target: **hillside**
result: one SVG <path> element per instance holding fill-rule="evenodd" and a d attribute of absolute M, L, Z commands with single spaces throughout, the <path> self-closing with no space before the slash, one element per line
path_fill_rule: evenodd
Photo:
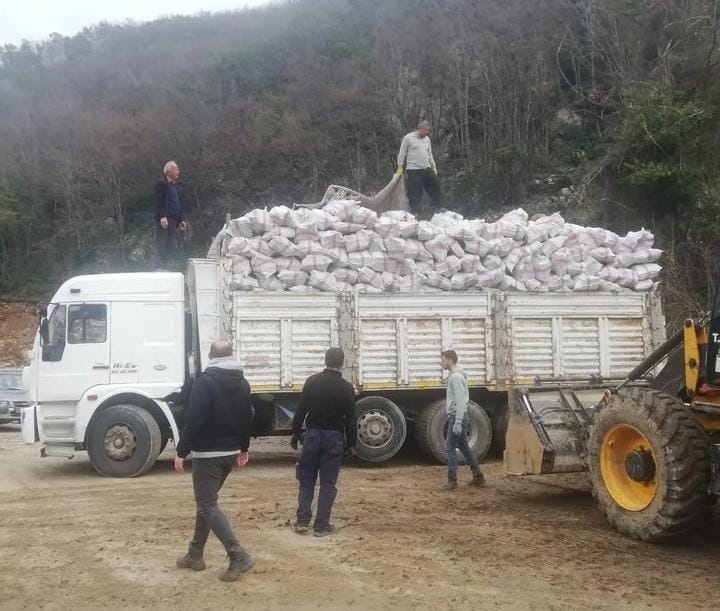
<path fill-rule="evenodd" d="M 255 205 L 315 201 L 332 182 L 372 193 L 390 178 L 400 139 L 422 117 L 434 123 L 433 144 L 449 206 L 468 215 L 491 216 L 518 204 L 532 212 L 560 210 L 568 219 L 601 224 L 618 232 L 644 225 L 656 232 L 666 253 L 665 299 L 677 315 L 703 307 L 715 273 L 717 232 L 718 6 L 709 0 L 482 0 L 301 0 L 253 11 L 160 20 L 143 25 L 97 26 L 72 36 L 0 51 L 0 294 L 42 296 L 62 278 L 78 271 L 136 269 L 146 266 L 152 230 L 152 185 L 168 158 L 182 165 L 182 188 L 193 231 L 186 252 L 203 252 L 227 212 L 236 216 Z"/>

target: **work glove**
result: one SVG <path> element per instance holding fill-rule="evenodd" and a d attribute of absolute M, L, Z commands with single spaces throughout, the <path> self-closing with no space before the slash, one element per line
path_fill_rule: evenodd
<path fill-rule="evenodd" d="M 432 169 L 435 175 L 436 177 L 438 173 L 437 168 L 436 166 L 433 166 Z"/>
<path fill-rule="evenodd" d="M 397 169 L 395 174 L 398 176 L 402 176 L 403 175 L 404 169 L 402 165 L 398 165 Z"/>
<path fill-rule="evenodd" d="M 459 437 L 462 433 L 462 423 L 457 421 L 456 421 L 453 426 L 452 431 L 454 436 Z"/>

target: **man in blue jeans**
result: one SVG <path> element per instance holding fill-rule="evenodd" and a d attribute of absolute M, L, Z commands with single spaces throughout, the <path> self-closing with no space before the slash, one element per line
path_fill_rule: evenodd
<path fill-rule="evenodd" d="M 302 425 L 306 422 L 306 430 L 302 441 L 303 449 L 296 468 L 296 476 L 299 483 L 298 506 L 294 532 L 304 534 L 309 531 L 315 485 L 319 474 L 320 484 L 316 514 L 313 528 L 315 536 L 322 537 L 333 533 L 336 529 L 330 522 L 331 511 L 337 492 L 336 484 L 346 448 L 354 451 L 357 434 L 357 426 L 355 410 L 355 398 L 353 386 L 342 378 L 342 369 L 344 362 L 344 352 L 338 348 L 329 348 L 325 356 L 325 371 L 306 379 L 293 421 L 293 434 L 290 445 L 296 450 L 301 439 Z"/>
<path fill-rule="evenodd" d="M 470 486 L 484 487 L 485 479 L 474 453 L 468 443 L 467 436 L 469 420 L 469 414 L 467 410 L 469 399 L 469 392 L 465 374 L 457 368 L 458 356 L 454 350 L 446 350 L 441 353 L 441 367 L 449 372 L 448 380 L 446 405 L 447 425 L 446 446 L 448 466 L 448 481 L 444 488 L 446 490 L 453 490 L 457 488 L 457 457 L 456 450 L 460 450 L 473 474 Z"/>

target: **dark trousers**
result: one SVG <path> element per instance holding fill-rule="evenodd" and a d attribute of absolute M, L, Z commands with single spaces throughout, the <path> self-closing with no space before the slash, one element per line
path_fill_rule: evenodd
<path fill-rule="evenodd" d="M 413 212 L 418 212 L 424 190 L 431 199 L 432 206 L 437 209 L 442 207 L 442 196 L 438 179 L 433 170 L 430 168 L 422 170 L 407 170 L 407 193 L 410 207 Z"/>
<path fill-rule="evenodd" d="M 474 475 L 479 475 L 481 471 L 476 457 L 468 442 L 467 435 L 469 420 L 469 415 L 466 413 L 463 419 L 461 435 L 455 436 L 452 431 L 454 422 L 454 416 L 447 420 L 446 448 L 448 467 L 448 481 L 457 481 L 457 467 L 458 467 L 456 450 L 459 450 L 470 467 Z"/>
<path fill-rule="evenodd" d="M 176 219 L 168 218 L 168 226 L 164 230 L 161 226 L 159 221 L 156 222 L 155 231 L 155 238 L 153 258 L 153 264 L 158 267 L 163 267 L 169 262 L 173 260 L 176 255 L 178 236 L 178 222 Z"/>
<path fill-rule="evenodd" d="M 238 541 L 226 516 L 220 509 L 217 502 L 219 492 L 233 468 L 238 456 L 236 455 L 216 458 L 193 458 L 192 463 L 192 470 L 193 484 L 196 503 L 196 519 L 195 532 L 189 547 L 190 556 L 201 557 L 210 532 L 211 531 L 217 536 L 229 554 L 245 552 Z"/>
<path fill-rule="evenodd" d="M 319 474 L 320 484 L 314 530 L 321 530 L 328 527 L 332 508 L 337 492 L 336 485 L 344 453 L 344 433 L 334 430 L 308 429 L 305 433 L 301 456 L 296 468 L 296 476 L 299 482 L 299 488 L 297 518 L 297 524 L 309 524 L 312 517 L 312 503 L 316 482 Z"/>

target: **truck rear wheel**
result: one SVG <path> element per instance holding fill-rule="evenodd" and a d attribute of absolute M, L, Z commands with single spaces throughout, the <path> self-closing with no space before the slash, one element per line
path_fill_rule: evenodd
<path fill-rule="evenodd" d="M 415 438 L 422 452 L 429 458 L 447 465 L 447 456 L 445 448 L 447 428 L 445 406 L 445 400 L 438 400 L 425 407 L 415 423 Z M 469 419 L 468 442 L 479 461 L 489 452 L 492 441 L 492 429 L 490 419 L 484 410 L 472 400 L 468 404 Z M 466 462 L 463 456 L 458 452 L 458 464 L 465 464 Z"/>
<path fill-rule="evenodd" d="M 122 478 L 139 476 L 146 472 L 155 462 L 160 452 L 162 440 L 160 428 L 155 420 L 146 410 L 134 405 L 116 405 L 98 413 L 91 423 L 87 435 L 87 449 L 91 463 L 98 473 L 104 476 Z"/>
<path fill-rule="evenodd" d="M 707 492 L 710 473 L 709 455 L 705 431 L 690 410 L 676 398 L 656 390 L 633 388 L 618 392 L 600 406 L 591 429 L 588 448 L 588 468 L 593 491 L 601 510 L 615 529 L 627 535 L 651 542 L 676 539 L 694 528 L 701 519 L 707 506 Z"/>
<path fill-rule="evenodd" d="M 404 416 L 398 405 L 383 397 L 375 396 L 361 398 L 356 405 L 358 434 L 357 439 L 357 454 L 359 458 L 369 462 L 382 462 L 388 460 L 399 451 L 405 440 L 407 432 L 407 424 Z"/>

